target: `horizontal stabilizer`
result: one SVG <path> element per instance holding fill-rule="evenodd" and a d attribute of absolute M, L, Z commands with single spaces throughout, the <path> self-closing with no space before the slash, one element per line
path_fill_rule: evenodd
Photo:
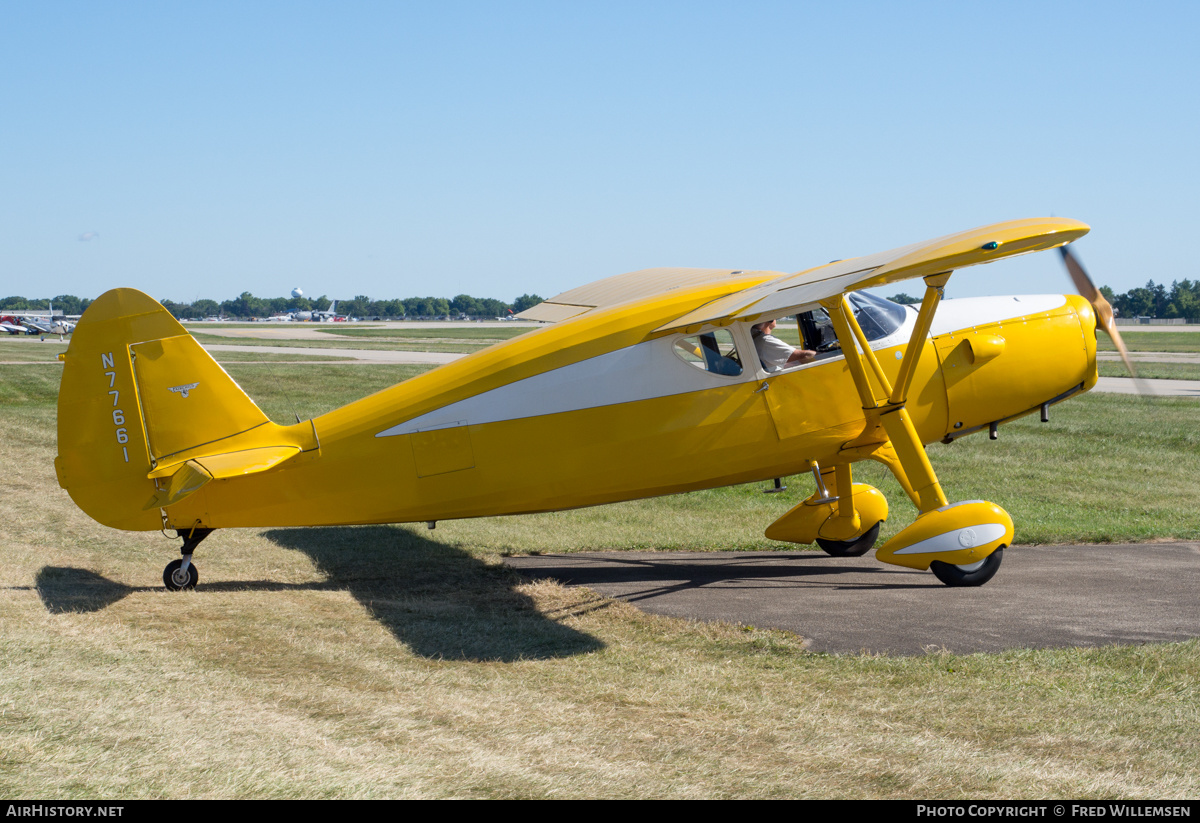
<path fill-rule="evenodd" d="M 159 487 L 149 500 L 143 507 L 143 511 L 164 508 L 175 503 L 198 490 L 213 479 L 211 475 L 196 463 L 189 461 L 176 466 L 176 470 L 165 484 L 160 483 Z"/>
<path fill-rule="evenodd" d="M 281 445 L 246 449 L 237 451 L 192 457 L 183 463 L 193 463 L 199 466 L 214 479 L 224 479 L 266 471 L 299 454 L 302 450 L 296 445 Z M 161 465 L 147 475 L 152 479 L 171 476 L 179 469 L 180 463 L 169 465 Z"/>
<path fill-rule="evenodd" d="M 175 503 L 199 489 L 208 482 L 215 479 L 225 479 L 267 471 L 300 454 L 302 450 L 297 446 L 274 446 L 247 449 L 241 451 L 201 456 L 167 466 L 161 466 L 149 473 L 148 478 L 158 481 L 159 488 L 143 509 L 164 508 Z"/>

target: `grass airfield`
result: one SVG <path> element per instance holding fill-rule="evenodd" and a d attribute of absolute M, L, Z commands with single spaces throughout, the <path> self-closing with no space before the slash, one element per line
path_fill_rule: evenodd
<path fill-rule="evenodd" d="M 53 478 L 58 368 L 39 364 L 26 343 L 23 365 L 0 366 L 0 425 L 5 443 L 0 541 L 0 790 L 8 797 L 87 798 L 198 797 L 586 797 L 1191 798 L 1200 793 L 1200 643 L 955 655 L 933 650 L 921 657 L 811 655 L 799 635 L 753 627 L 658 618 L 582 590 L 522 581 L 499 563 L 509 553 L 636 549 L 770 549 L 762 528 L 811 491 L 811 479 L 788 478 L 789 493 L 771 496 L 747 486 L 557 514 L 398 526 L 220 531 L 199 547 L 200 590 L 173 594 L 161 588 L 161 567 L 178 555 L 178 539 L 105 529 L 78 511 Z M 978 435 L 929 452 L 952 498 L 988 497 L 1013 513 L 1019 543 L 1200 540 L 1200 408 L 1190 399 L 1090 395 L 1053 407 L 1048 425 L 1032 417 L 1001 428 L 998 442 Z M 220 355 L 225 367 L 275 419 L 311 416 L 420 372 L 424 367 L 244 362 Z M 893 481 L 873 464 L 856 474 L 886 492 L 894 511 L 884 539 L 915 514 Z M 18 344 L 0 340 L 0 361 L 21 360 Z"/>

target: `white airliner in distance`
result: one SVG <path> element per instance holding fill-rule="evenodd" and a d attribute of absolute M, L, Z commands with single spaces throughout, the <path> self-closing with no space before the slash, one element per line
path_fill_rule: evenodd
<path fill-rule="evenodd" d="M 336 306 L 337 302 L 335 299 L 328 310 L 323 311 L 315 310 L 311 311 L 293 312 L 290 316 L 292 320 L 299 321 L 303 321 L 322 322 L 335 320 L 338 316 L 336 312 Z"/>

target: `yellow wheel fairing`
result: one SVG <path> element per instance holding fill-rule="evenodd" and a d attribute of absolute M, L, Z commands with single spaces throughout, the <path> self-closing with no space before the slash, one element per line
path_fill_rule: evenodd
<path fill-rule="evenodd" d="M 800 544 L 811 544 L 819 537 L 830 540 L 849 541 L 856 539 L 878 523 L 887 519 L 888 505 L 885 496 L 869 484 L 855 483 L 853 487 L 853 503 L 855 518 L 838 518 L 837 504 L 814 495 L 791 509 L 768 527 L 764 535 L 769 539 Z"/>
<path fill-rule="evenodd" d="M 957 566 L 970 565 L 983 560 L 998 548 L 1011 545 L 1014 532 L 1011 517 L 1000 507 L 985 501 L 966 501 L 941 507 L 918 516 L 917 520 L 877 550 L 876 559 L 888 563 L 923 570 L 928 569 L 931 562 L 938 561 Z"/>

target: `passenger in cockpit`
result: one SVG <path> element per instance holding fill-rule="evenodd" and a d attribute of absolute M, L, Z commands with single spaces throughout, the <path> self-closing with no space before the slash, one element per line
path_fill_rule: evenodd
<path fill-rule="evenodd" d="M 772 319 L 752 326 L 752 335 L 757 352 L 765 370 L 769 373 L 776 372 L 788 367 L 799 365 L 813 361 L 816 357 L 815 351 L 794 347 L 771 334 L 776 327 L 776 320 Z"/>

